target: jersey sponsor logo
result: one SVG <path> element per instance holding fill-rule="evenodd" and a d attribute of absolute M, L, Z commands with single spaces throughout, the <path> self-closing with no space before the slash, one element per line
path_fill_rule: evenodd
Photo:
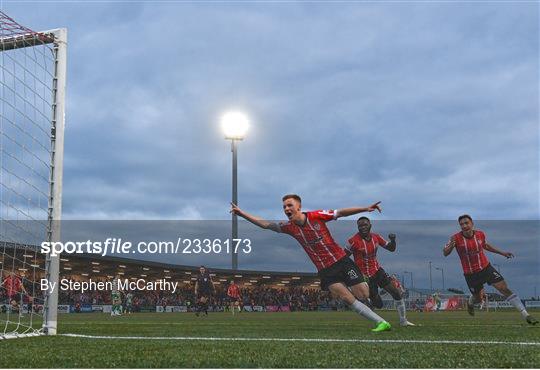
<path fill-rule="evenodd" d="M 319 243 L 324 239 L 321 237 L 317 237 L 319 238 L 316 238 L 312 240 L 306 240 L 306 242 L 310 245 L 314 245 Z"/>
<path fill-rule="evenodd" d="M 313 227 L 314 227 L 315 230 L 320 231 L 321 227 L 319 223 L 315 223 Z"/>
<path fill-rule="evenodd" d="M 311 239 L 307 239 L 306 235 L 305 235 L 300 232 L 294 232 L 293 236 L 298 237 L 296 238 L 301 238 L 310 246 L 314 245 L 323 241 L 323 237 L 321 236 Z"/>

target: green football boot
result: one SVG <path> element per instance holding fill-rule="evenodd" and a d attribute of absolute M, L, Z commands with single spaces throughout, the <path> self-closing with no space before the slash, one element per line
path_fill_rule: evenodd
<path fill-rule="evenodd" d="M 391 330 L 391 326 L 388 322 L 384 321 L 380 322 L 379 322 L 375 328 L 370 331 L 374 332 L 378 332 L 387 331 Z"/>

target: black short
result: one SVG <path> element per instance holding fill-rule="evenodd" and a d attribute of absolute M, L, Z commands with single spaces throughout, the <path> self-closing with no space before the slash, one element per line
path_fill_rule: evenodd
<path fill-rule="evenodd" d="M 348 257 L 344 257 L 329 267 L 319 271 L 318 274 L 321 280 L 321 288 L 324 290 L 328 290 L 329 285 L 336 283 L 342 283 L 349 287 L 367 281 L 362 274 L 354 262 Z"/>
<path fill-rule="evenodd" d="M 503 276 L 489 263 L 488 266 L 482 270 L 476 273 L 469 274 L 465 274 L 464 276 L 471 293 L 475 294 L 480 292 L 483 288 L 483 285 L 487 283 L 487 284 L 491 285 L 499 282 L 504 280 Z"/>
<path fill-rule="evenodd" d="M 389 284 L 392 284 L 391 278 L 381 266 L 373 276 L 369 277 L 368 283 L 370 292 L 370 297 L 374 297 L 374 296 L 378 295 L 378 287 L 383 288 Z"/>

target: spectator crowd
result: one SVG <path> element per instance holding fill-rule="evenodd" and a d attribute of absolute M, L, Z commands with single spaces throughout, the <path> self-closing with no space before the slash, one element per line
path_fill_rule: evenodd
<path fill-rule="evenodd" d="M 331 297 L 330 293 L 316 289 L 308 289 L 304 287 L 295 286 L 279 288 L 261 285 L 262 286 L 245 287 L 241 289 L 241 302 L 243 306 L 288 306 L 291 311 L 313 311 L 323 307 L 327 309 L 337 309 L 342 308 L 342 302 Z M 132 291 L 133 297 L 133 306 L 135 311 L 143 307 L 156 306 L 193 306 L 196 300 L 193 286 L 185 284 L 174 292 L 156 290 L 152 291 Z M 80 305 L 84 304 L 99 305 L 111 304 L 111 291 L 96 291 L 81 293 L 74 291 L 60 291 L 59 304 L 70 305 Z M 229 300 L 226 294 L 226 287 L 216 286 L 215 291 L 210 300 L 210 306 L 217 307 L 228 307 Z M 125 295 L 129 292 L 121 292 Z"/>

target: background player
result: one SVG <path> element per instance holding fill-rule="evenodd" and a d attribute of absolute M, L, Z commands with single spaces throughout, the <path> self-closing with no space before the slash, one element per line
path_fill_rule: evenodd
<path fill-rule="evenodd" d="M 392 274 L 391 277 L 391 279 L 392 283 L 397 290 L 403 295 L 405 292 L 406 291 L 402 284 L 398 278 L 396 274 Z"/>
<path fill-rule="evenodd" d="M 357 221 L 358 232 L 348 240 L 348 249 L 352 252 L 355 262 L 361 270 L 362 274 L 368 278 L 369 292 L 369 297 L 371 302 L 374 307 L 379 309 L 383 307 L 383 303 L 379 293 L 379 287 L 387 291 L 395 301 L 400 320 L 400 326 L 415 326 L 406 319 L 406 308 L 402 293 L 392 282 L 390 277 L 380 265 L 377 259 L 377 252 L 379 245 L 391 252 L 395 251 L 397 246 L 395 234 L 388 234 L 390 242 L 388 242 L 378 234 L 371 232 L 371 223 L 368 217 L 360 217 Z"/>
<path fill-rule="evenodd" d="M 230 309 L 234 317 L 235 306 L 236 307 L 238 307 L 238 311 L 240 314 L 241 310 L 240 304 L 241 298 L 239 286 L 235 284 L 234 280 L 231 280 L 230 284 L 227 290 L 227 296 L 229 297 L 230 301 Z"/>
<path fill-rule="evenodd" d="M 231 203 L 231 211 L 263 229 L 268 229 L 280 233 L 286 233 L 294 237 L 301 245 L 317 268 L 322 290 L 328 290 L 335 296 L 341 299 L 350 306 L 356 312 L 368 319 L 373 321 L 378 325 L 372 331 L 381 331 L 390 330 L 391 325 L 358 300 L 369 297 L 369 290 L 364 278 L 358 268 L 348 257 L 345 251 L 335 242 L 326 225 L 329 221 L 363 212 L 381 211 L 379 206 L 380 202 L 373 204 L 368 207 L 357 207 L 334 210 L 305 212 L 301 212 L 301 197 L 295 194 L 287 194 L 282 199 L 284 212 L 289 221 L 277 223 L 268 221 L 252 215 L 242 210 L 236 205 Z"/>
<path fill-rule="evenodd" d="M 512 253 L 499 250 L 487 242 L 485 233 L 479 230 L 475 230 L 472 218 L 468 215 L 462 215 L 458 219 L 461 231 L 453 235 L 443 249 L 443 253 L 445 257 L 449 255 L 455 247 L 460 258 L 466 282 L 472 294 L 467 303 L 468 311 L 470 315 L 474 315 L 474 303 L 480 303 L 484 284 L 492 285 L 496 289 L 505 297 L 507 301 L 513 304 L 527 322 L 532 325 L 538 324 L 538 320 L 529 315 L 519 297 L 510 290 L 501 274 L 492 267 L 483 251 L 485 250 L 510 258 L 515 257 Z"/>
<path fill-rule="evenodd" d="M 27 294 L 26 289 L 24 287 L 23 282 L 21 277 L 17 275 L 13 272 L 9 272 L 9 273 L 3 280 L 0 285 L 4 290 L 5 288 L 5 293 L 7 298 L 6 302 L 11 304 L 13 301 L 23 303 L 23 296 Z"/>
<path fill-rule="evenodd" d="M 195 295 L 197 300 L 196 305 L 196 316 L 199 316 L 200 313 L 204 311 L 205 315 L 208 316 L 208 304 L 213 292 L 215 291 L 214 285 L 209 273 L 204 266 L 200 266 L 195 286 Z"/>
<path fill-rule="evenodd" d="M 133 293 L 129 292 L 125 295 L 125 313 L 130 314 L 132 313 L 133 309 L 133 297 L 134 297 Z"/>
<path fill-rule="evenodd" d="M 119 289 L 119 283 L 120 275 L 115 275 L 117 276 L 113 279 L 112 286 L 111 299 L 112 303 L 111 316 L 121 316 L 122 314 L 122 304 L 121 293 Z"/>
<path fill-rule="evenodd" d="M 480 294 L 481 301 L 479 309 L 481 310 L 484 309 L 487 311 L 488 311 L 488 297 L 486 292 L 485 291 L 483 288 Z"/>

